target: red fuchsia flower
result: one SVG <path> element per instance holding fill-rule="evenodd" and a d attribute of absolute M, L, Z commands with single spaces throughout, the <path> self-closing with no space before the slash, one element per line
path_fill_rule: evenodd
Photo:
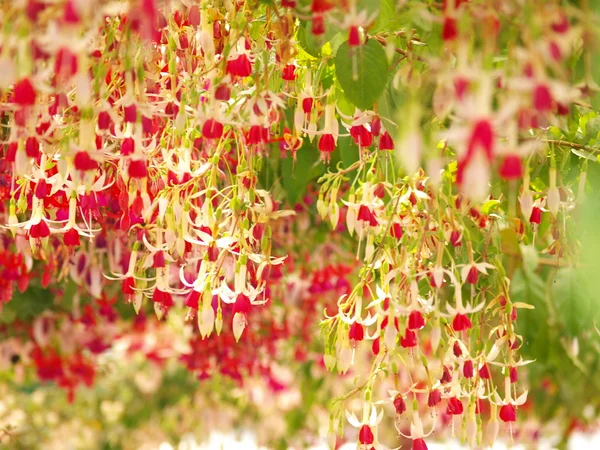
<path fill-rule="evenodd" d="M 390 235 L 396 239 L 401 239 L 403 235 L 402 227 L 400 223 L 396 222 L 395 222 L 391 225 L 390 230 Z"/>
<path fill-rule="evenodd" d="M 354 140 L 356 144 L 360 147 L 369 147 L 372 143 L 372 135 L 370 131 L 363 125 L 353 125 L 350 129 L 350 134 Z"/>
<path fill-rule="evenodd" d="M 489 166 L 493 160 L 494 152 L 494 131 L 491 122 L 487 119 L 480 119 L 474 123 L 467 145 L 466 153 L 458 160 L 457 179 L 457 183 L 462 186 L 463 192 L 476 199 L 484 198 L 489 188 Z"/>
<path fill-rule="evenodd" d="M 362 425 L 362 426 L 359 431 L 359 434 L 358 439 L 361 444 L 366 445 L 370 445 L 374 443 L 374 436 L 370 426 L 366 425 Z"/>
<path fill-rule="evenodd" d="M 34 195 L 39 199 L 43 199 L 47 197 L 49 193 L 49 185 L 44 179 L 40 179 L 37 183 L 35 188 Z"/>
<path fill-rule="evenodd" d="M 335 150 L 335 140 L 332 134 L 323 134 L 320 138 L 318 144 L 318 148 L 320 152 L 326 154 L 325 159 L 329 161 L 330 157 L 329 154 Z"/>
<path fill-rule="evenodd" d="M 223 134 L 223 125 L 219 122 L 214 119 L 207 119 L 204 123 L 202 127 L 202 135 L 207 139 L 220 139 Z"/>
<path fill-rule="evenodd" d="M 235 77 L 246 78 L 252 74 L 252 64 L 249 58 L 245 53 L 240 53 L 235 59 L 231 59 L 227 62 L 226 71 L 229 76 Z"/>
<path fill-rule="evenodd" d="M 453 345 L 453 352 L 454 356 L 458 358 L 462 356 L 462 350 L 458 340 L 456 340 Z"/>
<path fill-rule="evenodd" d="M 424 327 L 425 325 L 425 320 L 423 317 L 421 312 L 417 310 L 415 310 L 410 313 L 408 320 L 408 329 L 413 330 L 418 330 Z"/>
<path fill-rule="evenodd" d="M 423 439 L 419 438 L 414 440 L 413 439 L 412 450 L 428 450 L 428 448 L 425 441 Z"/>
<path fill-rule="evenodd" d="M 462 234 L 457 230 L 453 230 L 451 233 L 450 238 L 450 242 L 453 247 L 457 247 L 462 245 Z"/>
<path fill-rule="evenodd" d="M 474 375 L 474 365 L 472 360 L 466 360 L 463 365 L 463 377 L 471 379 Z"/>
<path fill-rule="evenodd" d="M 74 160 L 74 165 L 76 170 L 84 172 L 87 171 L 95 170 L 99 168 L 98 162 L 93 159 L 87 151 L 80 151 L 75 154 Z"/>
<path fill-rule="evenodd" d="M 394 142 L 390 135 L 388 131 L 384 131 L 384 132 L 381 136 L 379 142 L 379 149 L 382 150 L 394 150 L 395 146 Z"/>
<path fill-rule="evenodd" d="M 123 107 L 123 118 L 124 122 L 129 123 L 136 123 L 138 118 L 138 114 L 137 107 L 134 103 L 132 103 L 128 105 Z"/>
<path fill-rule="evenodd" d="M 449 16 L 444 17 L 442 33 L 442 39 L 445 41 L 452 41 L 456 39 L 458 35 L 458 30 L 456 18 Z"/>
<path fill-rule="evenodd" d="M 500 409 L 499 415 L 500 419 L 504 421 L 505 422 L 515 422 L 516 420 L 516 411 L 513 405 L 511 404 L 507 404 L 509 405 L 503 405 Z"/>
<path fill-rule="evenodd" d="M 75 0 L 67 0 L 64 8 L 63 19 L 65 23 L 70 24 L 78 24 L 81 20 L 80 16 Z"/>
<path fill-rule="evenodd" d="M 393 402 L 394 407 L 396 412 L 396 414 L 400 415 L 407 410 L 405 401 L 401 394 L 397 394 L 394 399 Z"/>
<path fill-rule="evenodd" d="M 30 106 L 34 105 L 37 97 L 37 93 L 31 82 L 28 77 L 21 80 L 16 83 L 13 89 L 13 93 L 12 98 L 13 102 L 23 107 Z"/>
<path fill-rule="evenodd" d="M 185 305 L 190 308 L 196 310 L 200 309 L 199 308 L 199 301 L 202 293 L 200 291 L 193 289 L 186 297 L 185 301 Z"/>
<path fill-rule="evenodd" d="M 131 178 L 145 178 L 148 176 L 147 165 L 146 161 L 142 160 L 130 160 L 129 162 L 128 173 Z"/>
<path fill-rule="evenodd" d="M 443 371 L 442 376 L 440 379 L 440 384 L 446 384 L 452 381 L 452 375 L 448 366 L 443 366 Z"/>
<path fill-rule="evenodd" d="M 358 322 L 354 322 L 350 327 L 349 332 L 349 338 L 353 344 L 353 346 L 356 346 L 356 344 L 364 339 L 364 328 L 362 324 Z"/>
<path fill-rule="evenodd" d="M 502 160 L 501 166 L 499 172 L 500 176 L 504 179 L 510 180 L 514 180 L 522 178 L 523 174 L 523 170 L 522 163 L 520 156 L 514 154 L 510 154 L 505 156 Z"/>
<path fill-rule="evenodd" d="M 417 338 L 415 332 L 407 328 L 404 335 L 400 339 L 400 343 L 403 348 L 412 348 L 417 346 Z"/>
<path fill-rule="evenodd" d="M 358 26 L 354 25 L 350 26 L 348 34 L 348 45 L 351 47 L 357 47 L 361 45 L 362 44 L 359 31 Z"/>
<path fill-rule="evenodd" d="M 333 5 L 330 0 L 313 0 L 312 3 L 311 7 L 311 11 L 316 14 L 321 14 L 326 12 L 333 8 Z"/>
<path fill-rule="evenodd" d="M 472 154 L 478 150 L 483 151 L 488 160 L 491 161 L 493 157 L 494 145 L 494 131 L 491 123 L 488 119 L 477 120 L 473 126 L 471 135 L 468 143 L 466 159 L 468 159 L 474 155 Z"/>
<path fill-rule="evenodd" d="M 282 79 L 286 81 L 293 81 L 296 79 L 296 75 L 295 70 L 296 72 L 296 66 L 292 64 L 289 64 L 284 67 L 282 74 Z"/>
<path fill-rule="evenodd" d="M 450 415 L 459 415 L 463 413 L 463 405 L 461 401 L 456 397 L 453 397 L 448 400 L 447 410 L 446 408 L 446 413 Z"/>
<path fill-rule="evenodd" d="M 77 230 L 73 228 L 70 228 L 70 229 L 66 231 L 63 237 L 63 241 L 66 246 L 71 247 L 76 247 L 80 245 L 80 238 L 79 234 Z"/>
<path fill-rule="evenodd" d="M 168 292 L 162 290 L 157 287 L 155 287 L 153 295 L 153 299 L 154 303 L 158 304 L 161 308 L 166 310 L 174 306 L 174 302 L 171 294 Z"/>
<path fill-rule="evenodd" d="M 268 141 L 268 129 L 265 128 L 259 125 L 253 125 L 250 129 L 248 136 L 248 144 L 253 145 L 258 145 L 262 143 Z"/>
<path fill-rule="evenodd" d="M 325 24 L 323 15 L 314 15 L 313 18 L 312 22 L 311 31 L 313 35 L 318 36 L 323 35 L 325 32 Z"/>
<path fill-rule="evenodd" d="M 376 226 L 379 224 L 375 215 L 368 206 L 364 205 L 360 205 L 357 217 L 358 220 L 367 223 L 371 226 Z"/>
<path fill-rule="evenodd" d="M 479 374 L 480 378 L 485 379 L 490 379 L 491 377 L 488 364 L 483 364 L 479 369 Z"/>
<path fill-rule="evenodd" d="M 518 372 L 517 367 L 513 367 L 510 367 L 509 371 L 510 375 L 510 380 L 513 384 L 518 382 Z"/>
<path fill-rule="evenodd" d="M 462 100 L 464 98 L 465 94 L 468 90 L 470 85 L 470 81 L 466 78 L 462 76 L 459 76 L 455 78 L 453 83 L 455 95 L 458 100 Z"/>
<path fill-rule="evenodd" d="M 374 444 L 376 439 L 373 430 L 380 423 L 383 418 L 383 409 L 378 415 L 375 405 L 371 404 L 371 408 L 365 407 L 363 410 L 363 420 L 359 421 L 355 414 L 347 410 L 346 411 L 346 416 L 349 423 L 354 427 L 359 429 L 358 438 L 359 443 L 364 446 L 365 445 L 369 446 Z M 368 417 L 367 415 L 370 409 L 370 414 Z"/>
<path fill-rule="evenodd" d="M 112 121 L 110 115 L 107 111 L 101 111 L 98 115 L 98 122 L 97 120 L 98 128 L 99 130 L 104 131 L 109 129 L 111 125 Z"/>
<path fill-rule="evenodd" d="M 25 150 L 27 157 L 32 158 L 37 158 L 40 154 L 40 145 L 38 140 L 34 137 L 28 137 L 26 141 L 25 148 Z"/>
<path fill-rule="evenodd" d="M 305 97 L 302 101 L 302 109 L 305 114 L 310 114 L 313 108 L 314 100 L 313 98 L 309 97 Z"/>
<path fill-rule="evenodd" d="M 497 391 L 494 391 L 493 399 L 493 405 L 501 405 L 499 417 L 505 422 L 511 423 L 516 421 L 516 411 L 515 406 L 523 405 L 527 400 L 528 391 L 524 391 L 517 399 L 513 399 L 513 389 L 512 391 L 510 376 L 505 376 L 505 394 L 504 399 L 501 399 Z M 494 411 L 495 407 L 491 410 Z"/>
<path fill-rule="evenodd" d="M 129 137 L 128 137 L 124 139 L 123 140 L 121 144 L 121 155 L 125 156 L 129 156 L 135 152 L 135 142 L 133 138 Z"/>
<path fill-rule="evenodd" d="M 478 278 L 479 277 L 477 268 L 473 266 L 471 266 L 469 270 L 466 278 L 465 281 L 470 284 L 477 284 Z"/>
<path fill-rule="evenodd" d="M 47 238 L 50 234 L 50 230 L 47 224 L 44 220 L 41 220 L 40 222 L 36 224 L 32 224 L 30 230 L 29 229 L 29 234 L 31 238 Z"/>
<path fill-rule="evenodd" d="M 46 4 L 39 0 L 28 0 L 26 7 L 26 13 L 29 19 L 33 22 L 37 21 L 37 19 L 40 13 L 45 10 Z"/>
<path fill-rule="evenodd" d="M 215 95 L 215 99 L 222 101 L 229 101 L 231 97 L 231 88 L 228 84 L 224 83 L 221 83 L 216 87 L 214 97 Z"/>
<path fill-rule="evenodd" d="M 373 341 L 371 348 L 373 354 L 375 355 L 379 355 L 380 351 L 380 343 L 381 339 L 380 337 L 376 337 Z"/>
<path fill-rule="evenodd" d="M 59 85 L 68 81 L 71 77 L 77 73 L 78 69 L 78 59 L 76 54 L 72 52 L 67 48 L 63 47 L 56 53 L 54 69 L 56 79 L 56 83 Z"/>
<path fill-rule="evenodd" d="M 531 214 L 529 219 L 530 223 L 539 225 L 541 223 L 542 215 L 542 210 L 539 206 L 534 206 L 531 211 Z"/>
<path fill-rule="evenodd" d="M 378 198 L 383 199 L 385 196 L 386 190 L 385 192 L 385 187 L 383 183 L 378 183 L 376 186 L 376 187 L 373 192 L 373 195 Z"/>
<path fill-rule="evenodd" d="M 458 313 L 455 316 L 452 323 L 452 326 L 455 331 L 463 331 L 472 328 L 472 324 L 470 320 L 467 315 Z"/>
<path fill-rule="evenodd" d="M 538 112 L 542 113 L 551 111 L 553 108 L 553 99 L 550 90 L 547 86 L 543 84 L 539 84 L 534 88 L 533 95 L 533 106 Z"/>
<path fill-rule="evenodd" d="M 559 19 L 552 22 L 551 27 L 554 32 L 561 34 L 565 33 L 569 30 L 570 26 L 569 20 L 567 16 L 562 12 L 561 11 Z"/>

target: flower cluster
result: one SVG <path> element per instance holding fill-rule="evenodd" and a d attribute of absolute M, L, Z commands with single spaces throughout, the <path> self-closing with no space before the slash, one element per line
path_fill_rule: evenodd
<path fill-rule="evenodd" d="M 571 221 L 587 190 L 587 165 L 596 162 L 597 119 L 591 38 L 598 29 L 590 5 L 564 7 L 558 2 L 477 2 L 466 0 L 431 2 L 297 0 L 163 1 L 24 0 L 0 5 L 0 226 L 0 304 L 11 304 L 15 285 L 23 292 L 39 273 L 41 287 L 76 286 L 77 295 L 58 295 L 47 315 L 13 311 L 7 322 L 23 320 L 33 333 L 30 356 L 41 380 L 51 380 L 70 391 L 97 378 L 93 358 L 113 345 L 111 332 L 100 332 L 100 321 L 116 334 L 117 308 L 128 302 L 135 314 L 127 347 L 159 362 L 172 355 L 203 380 L 219 373 L 240 382 L 258 372 L 277 386 L 270 360 L 285 342 L 294 361 L 313 360 L 319 345 L 312 325 L 320 321 L 324 366 L 342 375 L 353 370 L 360 381 L 333 403 L 329 437 L 344 436 L 345 418 L 357 430 L 360 449 L 381 449 L 385 440 L 408 438 L 415 450 L 427 449 L 426 438 L 436 430 L 449 429 L 468 445 L 494 444 L 503 421 L 511 432 L 529 392 L 521 375 L 527 343 L 517 318 L 535 307 L 515 286 L 538 277 L 539 266 L 568 267 L 579 253 Z M 74 315 L 57 328 L 85 336 L 66 352 L 48 345 L 46 337 L 62 307 Z M 189 348 L 173 350 L 139 336 L 160 333 L 173 314 Z M 397 432 L 393 438 L 378 433 L 391 416 Z M 159 320 L 149 325 L 144 317 L 152 308 Z M 77 302 L 80 297 L 93 299 L 81 312 Z"/>

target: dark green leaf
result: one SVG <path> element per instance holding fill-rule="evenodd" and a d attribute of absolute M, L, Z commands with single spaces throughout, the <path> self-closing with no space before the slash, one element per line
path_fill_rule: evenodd
<path fill-rule="evenodd" d="M 388 64 L 385 52 L 380 43 L 374 40 L 369 40 L 365 45 L 355 48 L 350 48 L 347 41 L 338 48 L 335 61 L 337 78 L 347 98 L 357 107 L 363 110 L 370 109 L 379 98 L 386 87 L 388 75 Z"/>
<path fill-rule="evenodd" d="M 282 180 L 282 184 L 285 190 L 289 204 L 294 206 L 305 194 L 310 180 L 319 177 L 324 171 L 324 167 L 319 158 L 319 151 L 312 145 L 305 142 L 302 148 L 297 151 L 295 165 L 291 157 L 281 160 Z"/>

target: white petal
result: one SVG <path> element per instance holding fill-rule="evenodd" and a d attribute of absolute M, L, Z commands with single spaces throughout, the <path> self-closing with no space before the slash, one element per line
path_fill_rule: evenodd
<path fill-rule="evenodd" d="M 349 423 L 354 427 L 358 428 L 362 425 L 354 413 L 352 413 L 347 410 L 344 412 L 346 413 L 346 417 Z"/>

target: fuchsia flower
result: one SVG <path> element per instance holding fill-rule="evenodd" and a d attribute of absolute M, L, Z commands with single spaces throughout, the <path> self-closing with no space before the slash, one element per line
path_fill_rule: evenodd
<path fill-rule="evenodd" d="M 34 87 L 29 79 L 25 78 L 16 83 L 13 90 L 12 100 L 17 104 L 24 107 L 34 105 L 37 97 L 37 93 Z"/>
<path fill-rule="evenodd" d="M 356 47 L 361 45 L 361 42 L 360 33 L 357 26 L 354 25 L 349 28 L 348 39 L 348 43 L 350 47 Z"/>
<path fill-rule="evenodd" d="M 547 112 L 552 110 L 553 104 L 553 99 L 550 90 L 547 86 L 543 84 L 539 84 L 534 88 L 533 95 L 533 105 L 535 109 L 539 112 Z"/>
<path fill-rule="evenodd" d="M 369 445 L 373 444 L 375 439 L 372 431 L 370 426 L 366 425 L 362 425 L 359 431 L 358 439 L 360 444 L 366 445 L 365 444 Z"/>
<path fill-rule="evenodd" d="M 349 333 L 349 337 L 350 341 L 354 343 L 355 347 L 356 343 L 362 341 L 364 338 L 364 326 L 361 324 L 363 323 L 355 322 L 350 326 Z"/>
<path fill-rule="evenodd" d="M 388 130 L 384 131 L 380 138 L 379 143 L 379 149 L 382 150 L 394 150 L 395 146 L 394 142 L 391 137 L 388 131 L 386 131 Z"/>
<path fill-rule="evenodd" d="M 413 330 L 417 330 L 423 328 L 425 325 L 425 320 L 422 315 L 420 311 L 416 310 L 415 310 L 410 313 L 408 320 L 408 329 Z"/>
<path fill-rule="evenodd" d="M 448 400 L 447 410 L 446 408 L 446 413 L 450 415 L 461 415 L 463 412 L 463 405 L 461 401 L 457 398 L 453 397 Z"/>
<path fill-rule="evenodd" d="M 499 173 L 502 178 L 510 180 L 514 180 L 522 178 L 523 174 L 523 170 L 521 158 L 517 155 L 513 154 L 509 154 L 504 157 L 502 161 Z"/>
<path fill-rule="evenodd" d="M 458 31 L 457 22 L 455 18 L 448 16 L 444 17 L 442 33 L 442 39 L 445 41 L 452 41 L 456 39 L 458 35 Z"/>
<path fill-rule="evenodd" d="M 428 448 L 425 441 L 423 439 L 419 438 L 418 438 L 414 440 L 413 439 L 412 450 L 428 450 Z"/>
<path fill-rule="evenodd" d="M 289 64 L 284 67 L 282 74 L 282 79 L 288 81 L 293 81 L 296 79 L 296 75 L 295 70 L 296 72 L 296 66 L 292 64 Z"/>
<path fill-rule="evenodd" d="M 202 135 L 207 139 L 220 139 L 223 134 L 223 125 L 219 122 L 213 119 L 209 119 L 204 122 L 202 129 Z"/>
<path fill-rule="evenodd" d="M 64 244 L 70 247 L 76 247 L 80 245 L 80 238 L 79 233 L 76 229 L 72 228 L 65 232 L 65 233 L 63 238 Z"/>
<path fill-rule="evenodd" d="M 593 87 L 568 89 L 570 72 L 565 65 L 582 36 L 579 15 L 552 8 L 527 47 L 518 41 L 509 59 L 495 58 L 498 24 L 494 7 L 457 0 L 429 8 L 445 43 L 443 52 L 384 24 L 360 2 L 313 0 L 305 4 L 290 0 L 264 5 L 255 13 L 237 3 L 167 7 L 157 0 L 142 0 L 94 9 L 91 1 L 23 1 L 21 31 L 2 44 L 0 88 L 9 102 L 1 113 L 6 133 L 0 183 L 8 234 L 0 259 L 6 284 L 0 280 L 0 306 L 11 297 L 14 286 L 24 290 L 32 277 L 31 267 L 39 267 L 42 287 L 51 287 L 67 272 L 84 294 L 97 299 L 110 290 L 101 277 L 119 282 L 122 296 L 139 312 L 134 331 L 167 346 L 164 323 L 144 320 L 144 302 L 152 304 L 159 319 L 180 301 L 198 325 L 181 361 L 201 379 L 219 372 L 242 385 L 246 376 L 268 379 L 270 388 L 283 389 L 274 363 L 282 348 L 299 362 L 311 360 L 317 334 L 311 326 L 325 307 L 336 312 L 322 321 L 326 367 L 344 373 L 356 363 L 355 395 L 335 404 L 341 408 L 363 400 L 362 420 L 345 411 L 363 450 L 383 450 L 377 436 L 381 417 L 374 405 L 387 403 L 414 450 L 427 450 L 425 440 L 436 428 L 437 417 L 465 424 L 460 439 L 472 445 L 479 437 L 482 399 L 490 399 L 492 438 L 498 420 L 514 423 L 524 395 L 517 397 L 519 338 L 514 324 L 519 303 L 508 299 L 508 282 L 498 274 L 488 275 L 503 255 L 494 234 L 499 227 L 519 228 L 518 237 L 539 251 L 559 254 L 566 242 L 560 225 L 572 205 L 570 188 L 557 186 L 554 171 L 546 193 L 537 181 L 530 190 L 529 169 L 546 157 L 546 138 L 564 125 L 560 114 L 580 114 L 572 101 Z M 390 84 L 369 110 L 356 109 L 339 60 L 348 57 L 354 81 L 362 81 L 358 69 L 370 63 L 374 44 L 387 56 Z M 84 357 L 65 355 L 40 349 L 32 355 L 40 378 L 54 381 L 72 393 L 78 383 L 92 384 L 96 372 Z M 115 324 L 115 309 L 99 302 L 77 318 L 77 330 Z M 336 230 L 305 253 L 300 244 L 315 237 L 314 208 Z M 481 18 L 482 45 L 466 46 L 459 25 Z M 359 147 L 358 155 L 335 155 L 339 136 L 350 136 Z M 325 32 L 330 23 L 347 39 L 348 55 L 333 54 L 337 43 Z M 415 382 L 406 392 L 389 391 L 389 399 L 374 401 L 385 378 L 399 386 Z M 92 353 L 114 338 L 103 330 L 81 346 Z M 291 202 L 297 185 L 302 187 L 294 212 L 282 210 L 276 195 L 286 192 Z M 389 92 L 411 90 L 411 105 L 395 105 Z M 500 398 L 492 379 L 500 375 L 499 365 L 511 388 Z M 325 168 L 305 160 L 316 147 L 323 162 L 343 161 Z M 433 422 L 426 435 L 420 415 L 427 404 Z M 142 351 L 153 361 L 164 362 L 162 348 Z M 421 103 L 434 88 L 434 117 Z M 342 257 L 353 261 L 349 268 L 329 270 Z M 522 221 L 511 211 L 517 187 Z M 482 309 L 502 290 L 506 297 L 493 307 Z M 482 343 L 469 334 L 474 325 L 481 328 Z M 313 37 L 298 28 L 312 19 Z M 538 227 L 547 211 L 550 230 Z M 219 341 L 211 333 L 221 334 L 224 318 L 229 323 Z M 336 428 L 341 409 L 331 415 Z M 294 339 L 292 349 L 279 339 Z M 280 297 L 273 308 L 261 307 Z M 309 44 L 297 49 L 298 38 Z M 290 252 L 285 260 L 273 254 Z"/>
<path fill-rule="evenodd" d="M 381 450 L 384 448 L 378 443 L 377 432 L 377 427 L 383 418 L 383 409 L 378 415 L 375 405 L 365 405 L 361 422 L 355 414 L 347 410 L 345 412 L 348 422 L 354 427 L 359 429 L 358 440 L 361 449 L 368 450 L 374 449 Z"/>

